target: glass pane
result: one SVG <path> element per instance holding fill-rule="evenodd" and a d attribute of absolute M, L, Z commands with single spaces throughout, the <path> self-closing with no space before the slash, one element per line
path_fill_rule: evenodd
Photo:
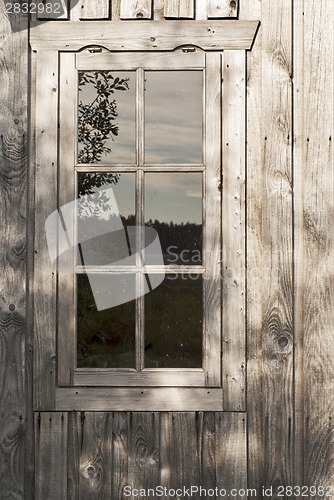
<path fill-rule="evenodd" d="M 101 309 L 101 304 L 97 303 L 95 299 L 99 292 L 105 295 L 105 282 L 102 282 L 101 289 L 97 289 L 97 280 L 90 282 L 87 275 L 77 275 L 77 348 L 78 356 L 77 363 L 78 367 L 97 368 L 110 368 L 114 367 L 135 368 L 135 300 L 124 303 L 105 309 Z M 114 292 L 122 294 L 122 290 L 120 289 Z M 108 305 L 104 296 L 104 307 Z M 112 306 L 112 301 L 108 304 Z"/>
<path fill-rule="evenodd" d="M 136 77 L 135 72 L 114 72 L 103 70 L 95 71 L 79 72 L 78 123 L 78 163 L 103 163 L 107 164 L 116 163 L 134 163 L 136 154 L 135 123 L 135 101 Z"/>
<path fill-rule="evenodd" d="M 145 73 L 145 163 L 202 163 L 203 91 L 203 73 L 199 71 L 155 71 Z"/>
<path fill-rule="evenodd" d="M 192 265 L 200 265 L 202 261 L 202 173 L 150 173 L 145 175 L 145 224 L 155 229 L 159 236 L 165 264 Z"/>
<path fill-rule="evenodd" d="M 129 265 L 135 265 L 134 256 L 136 252 L 135 223 L 135 174 L 129 173 L 113 174 L 107 173 L 96 172 L 92 173 L 78 173 L 78 191 L 79 195 L 78 206 L 78 233 L 77 238 L 79 245 L 77 263 L 81 265 L 108 265 L 112 264 Z"/>
<path fill-rule="evenodd" d="M 202 318 L 203 314 L 202 297 L 202 276 L 194 274 L 190 275 L 178 275 L 167 275 L 162 284 L 145 297 L 145 368 L 202 368 Z"/>

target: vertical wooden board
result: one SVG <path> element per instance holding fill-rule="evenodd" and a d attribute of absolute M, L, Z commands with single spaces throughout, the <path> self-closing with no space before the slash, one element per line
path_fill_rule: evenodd
<path fill-rule="evenodd" d="M 295 186 L 296 296 L 296 331 L 297 335 L 296 374 L 297 416 L 297 423 L 301 426 L 296 435 L 296 447 L 297 479 L 307 485 L 332 487 L 334 479 L 333 444 L 334 382 L 333 355 L 334 307 L 333 285 L 334 239 L 333 221 L 334 217 L 334 168 L 333 147 L 334 121 L 333 101 L 334 91 L 333 59 L 334 47 L 334 4 L 329 0 L 303 2 L 299 0 L 295 5 L 294 19 L 295 23 L 295 141 Z"/>
<path fill-rule="evenodd" d="M 194 19 L 194 0 L 164 0 L 164 18 L 185 18 Z M 200 0 L 203 1 L 205 0 Z"/>
<path fill-rule="evenodd" d="M 217 445 L 215 419 L 215 412 L 201 412 L 198 414 L 199 426 L 199 448 L 200 470 L 201 485 L 205 488 L 210 489 L 214 487 L 217 481 L 216 471 L 216 455 Z"/>
<path fill-rule="evenodd" d="M 35 410 L 45 409 L 49 410 L 54 408 L 56 341 L 56 274 L 51 262 L 48 250 L 44 225 L 47 217 L 57 209 L 57 137 L 58 93 L 58 54 L 54 52 L 40 52 L 37 64 L 36 99 L 36 145 L 35 184 L 35 241 L 34 252 L 35 256 L 34 269 L 34 316 L 35 344 L 34 348 L 35 364 L 34 392 L 35 396 Z"/>
<path fill-rule="evenodd" d="M 223 175 L 222 198 L 223 202 L 222 217 L 223 253 L 222 257 L 223 265 L 223 363 L 222 383 L 223 387 L 223 408 L 227 411 L 245 411 L 246 337 L 245 333 L 246 327 L 245 319 L 246 313 L 245 294 L 246 278 L 246 243 L 245 212 L 246 208 L 245 191 L 245 86 L 246 68 L 244 51 L 223 51 L 223 112 L 222 139 Z"/>
<path fill-rule="evenodd" d="M 115 412 L 112 414 L 113 424 L 112 430 L 113 444 L 113 453 L 112 462 L 113 466 L 111 475 L 113 479 L 112 484 L 112 493 L 111 498 L 123 498 L 123 490 L 126 485 L 129 485 L 128 476 L 128 453 L 129 419 L 127 412 Z"/>
<path fill-rule="evenodd" d="M 35 414 L 35 457 L 36 466 L 35 489 L 35 500 L 58 500 L 67 498 L 67 441 L 68 417 L 66 413 L 56 412 L 50 413 L 44 412 Z"/>
<path fill-rule="evenodd" d="M 170 485 L 171 471 L 171 442 L 170 423 L 171 421 L 169 412 L 160 412 L 160 454 L 159 458 L 160 472 L 160 484 L 168 489 L 169 489 Z"/>
<path fill-rule="evenodd" d="M 120 13 L 120 19 L 152 19 L 153 0 L 121 0 Z"/>
<path fill-rule="evenodd" d="M 208 18 L 236 18 L 238 15 L 238 0 L 208 0 Z"/>
<path fill-rule="evenodd" d="M 205 312 L 204 326 L 205 330 L 205 343 L 203 366 L 206 373 L 206 386 L 211 387 L 221 387 L 221 291 L 220 264 L 221 230 L 220 226 L 221 212 L 221 195 L 219 189 L 221 176 L 221 57 L 219 52 L 206 54 L 205 86 L 206 90 L 205 103 L 206 114 L 205 135 L 205 164 L 206 168 L 205 177 L 205 224 L 204 247 L 204 264 L 206 271 L 203 277 Z"/>
<path fill-rule="evenodd" d="M 200 473 L 198 419 L 195 412 L 173 412 L 169 413 L 170 439 L 170 463 L 171 467 L 170 482 L 172 488 L 175 485 L 196 485 L 200 484 Z"/>
<path fill-rule="evenodd" d="M 0 370 L 0 493 L 7 498 L 31 498 L 24 492 L 24 480 L 30 481 L 31 467 L 24 468 L 25 454 L 25 446 L 31 446 L 30 417 L 31 413 L 26 407 L 29 402 L 27 384 L 31 382 L 31 365 L 25 365 L 27 327 L 26 326 L 26 268 L 27 158 L 27 97 L 28 75 L 28 16 L 9 14 L 5 15 L 5 3 L 1 2 L 0 11 L 1 34 L 0 41 L 0 72 L 1 76 L 0 97 L 0 230 Z"/>
<path fill-rule="evenodd" d="M 208 4 L 207 0 L 202 0 L 204 1 L 198 0 L 196 0 L 195 5 L 195 16 L 196 20 L 207 20 L 208 14 Z"/>
<path fill-rule="evenodd" d="M 67 500 L 79 500 L 79 485 L 80 463 L 79 457 L 81 448 L 82 436 L 82 421 L 84 413 L 80 412 L 68 412 L 68 442 L 67 465 Z"/>
<path fill-rule="evenodd" d="M 153 16 L 154 20 L 163 20 L 164 18 L 164 0 L 154 0 L 153 3 Z"/>
<path fill-rule="evenodd" d="M 81 447 L 79 459 L 79 468 L 80 472 L 79 479 L 79 496 L 80 500 L 110 500 L 111 496 L 112 470 L 112 414 L 107 412 L 86 412 L 83 416 L 81 423 Z"/>
<path fill-rule="evenodd" d="M 128 483 L 132 488 L 143 489 L 155 488 L 160 484 L 159 477 L 159 413 L 155 412 L 131 412 L 129 416 L 129 447 L 128 464 L 129 470 Z"/>
<path fill-rule="evenodd" d="M 263 184 L 263 204 L 262 237 L 264 270 L 263 277 L 263 317 L 262 332 L 263 384 L 262 395 L 264 399 L 263 416 L 265 442 L 264 453 L 265 472 L 264 486 L 268 487 L 275 484 L 290 485 L 293 481 L 293 446 L 291 437 L 292 431 L 294 406 L 293 395 L 293 297 L 292 200 L 292 7 L 292 1 L 280 0 L 269 5 L 266 1 L 262 5 L 262 92 L 263 104 L 262 108 Z"/>
<path fill-rule="evenodd" d="M 54 20 L 58 19 L 63 20 L 68 18 L 68 11 L 67 0 L 39 0 L 37 6 L 37 13 L 38 19 Z"/>
<path fill-rule="evenodd" d="M 112 20 L 119 20 L 120 18 L 120 12 L 121 4 L 121 0 L 111 0 L 111 16 Z"/>
<path fill-rule="evenodd" d="M 60 63 L 60 73 L 59 120 L 61 124 L 59 132 L 59 173 L 58 177 L 59 201 L 59 235 L 66 233 L 66 249 L 75 239 L 75 215 L 73 207 L 70 211 L 68 207 L 76 198 L 74 165 L 76 161 L 75 155 L 77 139 L 77 96 L 78 90 L 77 73 L 75 67 L 75 54 L 71 53 L 61 54 Z M 58 263 L 58 288 L 60 292 L 58 299 L 58 341 L 57 345 L 58 359 L 57 383 L 62 386 L 72 385 L 73 370 L 76 365 L 75 324 L 76 315 L 75 311 L 74 280 L 75 254 L 74 245 L 71 251 L 63 251 L 62 244 L 58 243 L 59 258 Z"/>
<path fill-rule="evenodd" d="M 82 19 L 109 19 L 110 15 L 110 5 L 109 0 L 100 0 L 96 1 L 88 0 L 79 0 L 81 12 L 80 17 Z"/>
<path fill-rule="evenodd" d="M 243 489 L 247 489 L 247 448 L 246 425 L 246 414 L 242 413 L 222 412 L 215 413 L 216 447 L 216 469 L 217 485 L 218 489 L 225 489 L 228 493 L 233 489 L 239 490 Z M 247 495 L 240 495 L 237 497 L 246 499 Z M 254 495 L 248 497 L 253 497 Z"/>
<path fill-rule="evenodd" d="M 259 490 L 264 483 L 265 467 L 263 453 L 265 445 L 263 429 L 264 425 L 263 419 L 264 415 L 263 409 L 266 404 L 266 395 L 262 393 L 262 335 L 263 299 L 267 292 L 263 287 L 263 255 L 262 236 L 263 204 L 263 178 L 262 117 L 262 31 L 261 28 L 257 35 L 252 51 L 247 52 L 247 106 L 246 129 L 247 145 L 246 149 L 247 191 L 247 305 L 247 412 L 249 416 L 248 421 L 248 486 Z M 255 19 L 261 20 L 261 3 L 256 0 L 242 0 L 240 7 L 240 20 Z"/>

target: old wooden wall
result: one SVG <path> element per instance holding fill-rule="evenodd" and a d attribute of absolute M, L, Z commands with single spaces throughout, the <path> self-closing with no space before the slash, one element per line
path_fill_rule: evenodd
<path fill-rule="evenodd" d="M 69 12 L 69 19 L 152 19 L 224 17 L 261 20 L 261 27 L 252 51 L 247 56 L 247 330 L 248 347 L 247 380 L 247 422 L 242 414 L 196 413 L 35 413 L 35 451 L 32 442 L 31 301 L 27 294 L 26 269 L 30 261 L 26 251 L 33 229 L 27 217 L 27 153 L 29 76 L 27 18 L 23 15 L 5 15 L 5 0 L 0 0 L 0 191 L 1 208 L 0 341 L 0 498 L 61 500 L 67 498 L 118 499 L 121 486 L 127 481 L 135 485 L 197 484 L 240 488 L 246 485 L 262 490 L 262 486 L 297 484 L 326 486 L 334 484 L 334 372 L 332 358 L 334 339 L 334 223 L 333 104 L 334 4 L 332 0 L 203 0 L 191 1 L 161 0 L 149 1 L 116 0 L 108 1 L 79 0 Z M 186 442 L 186 450 L 177 445 Z M 247 464 L 243 459 L 247 450 Z"/>

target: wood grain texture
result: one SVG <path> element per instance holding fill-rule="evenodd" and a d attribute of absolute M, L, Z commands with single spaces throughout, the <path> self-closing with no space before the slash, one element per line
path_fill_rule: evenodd
<path fill-rule="evenodd" d="M 262 396 L 264 400 L 262 419 L 263 419 L 265 476 L 263 485 L 267 487 L 277 484 L 288 485 L 293 483 L 292 441 L 294 404 L 293 399 L 293 298 L 292 199 L 292 41 L 291 37 L 292 21 L 292 3 L 281 0 L 274 4 L 262 3 L 262 108 L 263 188 L 262 237 L 263 258 L 262 337 L 263 377 Z"/>
<path fill-rule="evenodd" d="M 242 413 L 237 413 L 225 412 L 223 413 L 216 413 L 215 417 L 216 449 L 216 469 L 217 485 L 219 489 L 224 488 L 228 493 L 233 489 L 239 490 L 247 488 L 247 448 L 246 425 L 246 414 Z M 244 495 L 239 495 L 238 498 L 248 498 Z"/>
<path fill-rule="evenodd" d="M 208 18 L 236 18 L 238 15 L 238 0 L 207 0 L 208 4 Z"/>
<path fill-rule="evenodd" d="M 81 10 L 80 19 L 110 19 L 110 5 L 109 0 L 101 0 L 93 2 L 90 0 L 79 0 Z"/>
<path fill-rule="evenodd" d="M 110 500 L 111 496 L 112 486 L 112 414 L 99 412 L 92 413 L 86 412 L 81 419 L 81 434 L 79 438 L 81 445 L 79 460 L 79 498 L 83 500 Z"/>
<path fill-rule="evenodd" d="M 222 393 L 221 389 L 203 388 L 170 388 L 166 387 L 156 388 L 148 388 L 144 387 L 132 388 L 101 388 L 99 389 L 78 387 L 76 388 L 56 389 L 56 409 L 62 411 L 123 411 L 125 406 L 129 411 L 205 411 L 222 411 Z"/>
<path fill-rule="evenodd" d="M 35 443 L 36 461 L 35 500 L 57 500 L 67 498 L 67 469 L 68 415 L 64 413 L 36 413 L 35 422 Z"/>
<path fill-rule="evenodd" d="M 152 6 L 153 0 L 121 0 L 120 13 L 120 19 L 152 19 L 153 5 Z"/>
<path fill-rule="evenodd" d="M 246 293 L 247 303 L 247 401 L 248 427 L 248 476 L 250 488 L 260 489 L 264 483 L 265 466 L 263 452 L 265 445 L 263 413 L 267 400 L 262 388 L 262 334 L 263 298 L 267 292 L 263 287 L 263 260 L 262 229 L 264 192 L 263 187 L 263 156 L 264 152 L 262 146 L 263 141 L 262 124 L 262 29 L 260 28 L 251 51 L 247 53 L 247 82 L 246 153 L 247 158 L 246 169 L 247 194 L 246 198 L 247 208 L 246 218 L 247 222 L 247 289 Z M 254 0 L 243 0 L 240 6 L 240 19 L 255 18 L 261 20 L 261 3 Z"/>
<path fill-rule="evenodd" d="M 58 52 L 41 53 L 38 58 L 36 73 L 36 124 L 35 128 L 36 140 L 35 187 L 35 201 L 34 208 L 35 212 L 34 279 L 34 331 L 35 335 L 34 366 L 35 370 L 34 389 L 35 410 L 53 410 L 55 402 L 56 348 L 56 274 L 51 262 L 46 240 L 45 225 L 46 218 L 57 209 L 57 131 L 56 127 L 58 112 Z M 47 108 L 49 113 L 44 113 Z"/>
<path fill-rule="evenodd" d="M 38 19 L 44 20 L 61 19 L 63 20 L 68 18 L 68 11 L 67 0 L 39 0 L 37 10 L 38 8 Z"/>
<path fill-rule="evenodd" d="M 206 88 L 205 105 L 206 120 L 205 127 L 205 157 L 204 161 L 206 166 L 205 179 L 205 227 L 203 251 L 203 258 L 206 271 L 203 276 L 204 307 L 204 348 L 203 365 L 206 376 L 206 386 L 211 387 L 221 387 L 221 289 L 220 268 L 221 230 L 220 226 L 221 212 L 221 194 L 219 190 L 219 185 L 221 177 L 221 57 L 219 52 L 206 55 L 205 88 Z"/>
<path fill-rule="evenodd" d="M 222 350 L 223 382 L 223 407 L 225 411 L 245 411 L 246 367 L 246 289 L 246 238 L 245 215 L 246 206 L 245 193 L 245 119 L 246 99 L 245 90 L 246 68 L 245 51 L 223 51 L 223 87 L 222 106 L 223 110 L 222 143 L 223 170 L 222 174 L 223 184 L 222 208 L 223 262 L 223 309 L 222 314 L 223 346 Z"/>
<path fill-rule="evenodd" d="M 206 50 L 243 49 L 250 49 L 258 26 L 257 21 L 214 21 L 204 21 L 200 23 L 192 20 L 184 21 L 157 21 L 150 23 L 143 21 L 136 21 L 135 30 L 133 21 L 124 21 L 112 23 L 112 30 L 109 24 L 103 21 L 70 22 L 50 21 L 46 24 L 33 24 L 30 31 L 30 42 L 33 50 L 62 50 L 66 51 L 79 50 L 86 46 L 101 45 L 109 50 L 122 51 L 142 50 L 159 51 L 164 50 L 169 51 L 183 45 L 194 45 Z"/>
<path fill-rule="evenodd" d="M 128 484 L 135 488 L 143 488 L 147 490 L 149 488 L 155 488 L 160 482 L 159 446 L 160 444 L 160 426 L 159 413 L 147 412 L 143 413 L 137 412 L 129 413 L 129 429 L 128 468 L 129 472 L 128 479 Z"/>
<path fill-rule="evenodd" d="M 112 433 L 113 437 L 113 463 L 114 465 L 113 470 L 112 493 L 112 498 L 121 498 L 123 495 L 123 487 L 129 484 L 128 477 L 129 471 L 128 464 L 129 454 L 128 456 L 129 436 L 129 430 L 130 426 L 129 415 L 125 412 L 113 412 L 113 429 Z"/>
<path fill-rule="evenodd" d="M 295 3 L 295 103 L 296 107 L 295 116 L 295 189 L 296 281 L 296 313 L 297 349 L 296 358 L 297 422 L 300 427 L 296 436 L 296 449 L 297 479 L 308 485 L 325 486 L 334 485 L 334 428 L 333 424 L 334 400 L 333 342 L 334 320 L 334 284 L 333 273 L 334 251 L 334 178 L 333 169 L 334 165 L 333 148 L 334 118 L 333 104 L 334 92 L 333 56 L 334 50 L 334 4 L 327 0 L 306 2 L 301 0 Z"/>
<path fill-rule="evenodd" d="M 31 382 L 31 349 L 26 366 L 25 362 L 27 329 L 26 324 L 26 244 L 27 194 L 27 84 L 28 80 L 27 35 L 28 21 L 26 15 L 5 15 L 5 3 L 1 2 L 0 11 L 1 34 L 0 41 L 0 190 L 0 362 L 0 495 L 5 499 L 13 498 L 17 499 L 30 498 L 31 486 L 31 466 L 26 472 L 24 467 L 25 457 L 32 457 L 27 450 L 25 455 L 25 446 L 32 447 L 30 427 L 31 410 L 27 410 L 27 405 L 30 401 L 25 397 L 30 393 L 27 389 L 27 384 Z M 25 492 L 25 481 L 27 486 L 27 496 Z"/>
<path fill-rule="evenodd" d="M 181 2 L 178 0 L 164 0 L 164 18 L 185 18 L 194 19 L 194 0 L 182 0 Z"/>

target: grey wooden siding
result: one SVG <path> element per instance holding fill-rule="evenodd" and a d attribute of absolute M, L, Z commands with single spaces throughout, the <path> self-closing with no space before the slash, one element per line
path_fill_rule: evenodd
<path fill-rule="evenodd" d="M 295 484 L 328 486 L 334 483 L 333 460 L 334 367 L 332 359 L 334 322 L 333 311 L 333 215 L 334 211 L 333 178 L 333 102 L 334 2 L 330 0 L 262 0 L 174 2 L 165 0 L 134 2 L 117 0 L 73 2 L 73 7 L 64 15 L 69 21 L 93 19 L 116 20 L 137 16 L 141 4 L 141 18 L 148 16 L 167 23 L 181 15 L 184 21 L 224 18 L 262 21 L 253 50 L 247 54 L 246 242 L 247 259 L 246 290 L 247 380 L 246 393 L 247 431 L 243 413 L 74 413 L 35 413 L 35 443 L 33 447 L 32 368 L 32 302 L 26 288 L 26 265 L 31 274 L 31 256 L 34 251 L 32 217 L 27 215 L 27 178 L 30 185 L 29 205 L 34 209 L 33 174 L 28 174 L 28 94 L 35 90 L 28 87 L 28 52 L 27 15 L 5 15 L 5 1 L 1 0 L 0 75 L 0 198 L 1 205 L 0 342 L 0 499 L 14 498 L 23 500 L 48 499 L 118 498 L 126 481 L 131 480 L 135 485 L 171 484 L 175 481 L 200 480 L 202 485 L 245 486 L 248 468 L 248 487 Z M 185 440 L 191 452 L 186 455 L 178 444 Z M 240 196 L 241 183 L 238 178 L 235 196 Z M 50 372 L 55 364 L 50 356 Z M 41 278 L 44 286 L 52 285 Z"/>
<path fill-rule="evenodd" d="M 245 413 L 183 412 L 74 412 L 67 413 L 54 412 L 50 413 L 37 413 L 35 419 L 37 475 L 35 500 L 86 499 L 106 500 L 124 498 L 123 488 L 128 485 L 134 488 L 155 488 L 159 485 L 168 488 L 179 488 L 183 486 L 200 485 L 206 489 L 223 488 L 229 490 L 247 488 L 246 417 Z"/>

